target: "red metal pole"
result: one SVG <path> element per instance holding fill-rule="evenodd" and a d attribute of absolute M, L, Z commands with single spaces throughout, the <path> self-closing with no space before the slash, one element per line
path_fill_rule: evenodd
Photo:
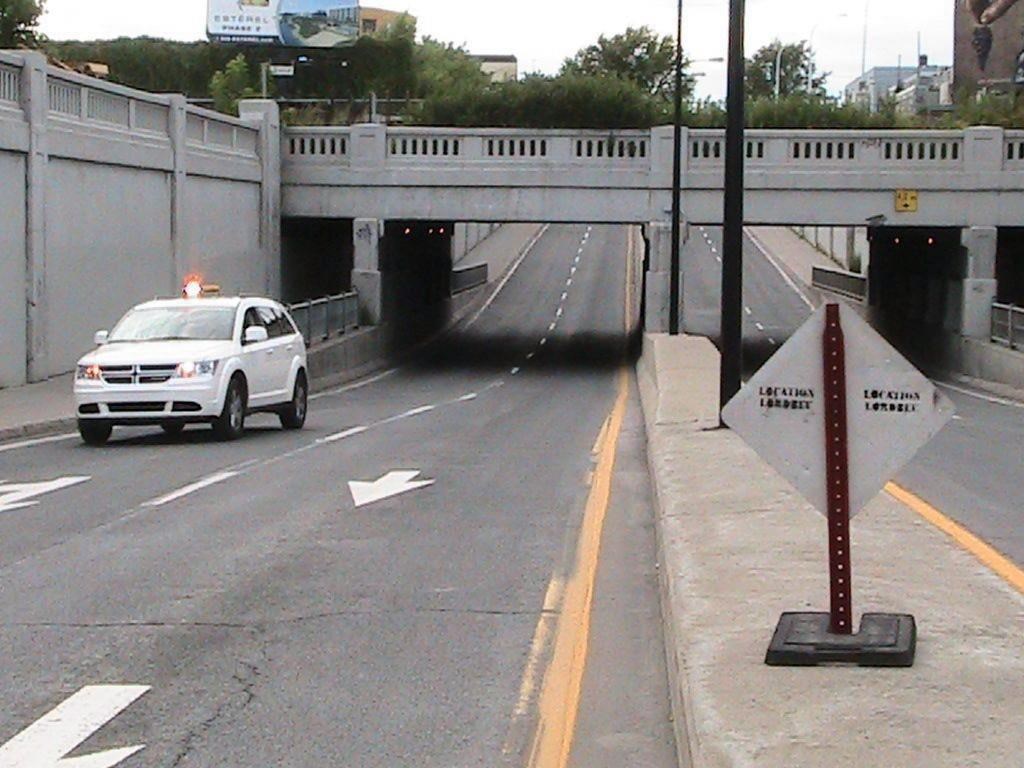
<path fill-rule="evenodd" d="M 850 512 L 848 464 L 848 448 L 845 346 L 838 304 L 828 304 L 826 310 L 824 345 L 824 377 L 826 456 L 831 604 L 831 633 L 845 635 L 852 634 L 852 583 L 849 524 Z"/>

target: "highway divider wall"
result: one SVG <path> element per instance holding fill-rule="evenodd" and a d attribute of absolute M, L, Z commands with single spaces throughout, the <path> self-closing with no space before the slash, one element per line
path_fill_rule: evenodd
<path fill-rule="evenodd" d="M 198 271 L 232 291 L 277 293 L 279 281 L 280 131 L 275 105 L 255 101 L 243 107 L 244 120 L 188 106 L 183 96 L 148 94 L 49 66 L 43 54 L 33 52 L 0 52 L 0 280 L 5 288 L 0 303 L 0 387 L 15 386 L 67 372 L 90 346 L 94 330 L 108 328 L 132 304 L 159 295 L 177 295 L 184 275 Z"/>

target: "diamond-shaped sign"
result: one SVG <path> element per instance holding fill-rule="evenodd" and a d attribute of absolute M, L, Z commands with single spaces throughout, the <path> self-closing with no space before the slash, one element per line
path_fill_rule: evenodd
<path fill-rule="evenodd" d="M 952 403 L 936 387 L 848 306 L 840 303 L 840 319 L 845 337 L 848 458 L 851 517 L 862 509 L 907 462 L 949 421 L 954 412 Z M 723 409 L 723 420 L 823 514 L 828 514 L 826 499 L 824 367 L 823 343 L 826 307 L 822 306 Z"/>

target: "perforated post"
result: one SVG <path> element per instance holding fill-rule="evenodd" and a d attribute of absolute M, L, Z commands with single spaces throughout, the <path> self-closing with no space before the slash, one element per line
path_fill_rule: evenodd
<path fill-rule="evenodd" d="M 845 635 L 852 634 L 852 582 L 850 548 L 850 517 L 845 346 L 838 304 L 829 304 L 826 309 L 824 344 L 824 368 L 826 476 L 828 491 L 828 522 L 831 600 L 831 633 Z"/>

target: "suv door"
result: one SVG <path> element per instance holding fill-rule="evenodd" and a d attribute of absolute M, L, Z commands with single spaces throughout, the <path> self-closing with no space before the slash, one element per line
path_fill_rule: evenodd
<path fill-rule="evenodd" d="M 244 342 L 246 329 L 250 327 L 262 327 L 266 329 L 269 337 L 270 330 L 255 307 L 250 307 L 245 310 L 241 332 L 243 366 L 249 383 L 249 403 L 253 408 L 265 405 L 268 401 L 274 385 L 273 367 L 275 359 L 273 344 L 275 339 L 271 338 L 264 342 L 248 344 Z"/>
<path fill-rule="evenodd" d="M 288 387 L 293 356 L 292 351 L 294 344 L 291 338 L 291 329 L 287 324 L 283 316 L 275 307 L 268 305 L 261 305 L 256 308 L 260 318 L 266 326 L 270 337 L 269 394 L 271 401 L 276 402 L 289 400 L 292 394 Z"/>

